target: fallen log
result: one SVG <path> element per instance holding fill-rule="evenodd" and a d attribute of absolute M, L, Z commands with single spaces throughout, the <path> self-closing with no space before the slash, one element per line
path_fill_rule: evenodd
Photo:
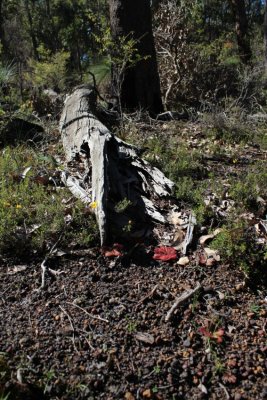
<path fill-rule="evenodd" d="M 101 243 L 102 245 L 124 233 L 131 231 L 144 233 L 145 229 L 151 222 L 168 223 L 166 213 L 156 204 L 160 199 L 170 197 L 174 184 L 158 169 L 139 157 L 140 150 L 136 147 L 123 141 L 113 134 L 100 120 L 98 113 L 96 93 L 93 88 L 84 85 L 75 89 L 66 99 L 60 122 L 60 129 L 67 162 L 74 164 L 78 161 L 77 165 L 83 163 L 83 172 L 74 170 L 80 174 L 74 176 L 64 171 L 63 178 L 65 185 L 69 186 L 70 190 L 84 202 L 94 204 L 94 210 L 99 228 Z"/>

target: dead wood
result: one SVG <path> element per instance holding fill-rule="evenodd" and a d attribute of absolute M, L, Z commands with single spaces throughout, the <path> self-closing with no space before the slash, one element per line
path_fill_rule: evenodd
<path fill-rule="evenodd" d="M 151 222 L 167 223 L 166 211 L 158 207 L 157 201 L 163 198 L 170 197 L 174 183 L 159 170 L 140 158 L 138 148 L 121 140 L 116 136 L 99 120 L 98 116 L 95 91 L 87 86 L 82 86 L 75 89 L 66 99 L 60 122 L 60 126 L 64 150 L 68 162 L 79 161 L 83 160 L 84 166 L 84 173 L 74 177 L 65 172 L 63 176 L 63 181 L 70 189 L 74 195 L 79 197 L 85 203 L 93 203 L 100 234 L 101 244 L 105 243 L 115 236 L 128 230 L 140 231 Z"/>

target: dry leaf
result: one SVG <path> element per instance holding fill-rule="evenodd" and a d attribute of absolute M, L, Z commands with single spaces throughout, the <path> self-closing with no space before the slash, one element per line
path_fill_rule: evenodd
<path fill-rule="evenodd" d="M 146 398 L 151 399 L 153 395 L 152 391 L 150 390 L 152 389 L 148 389 L 144 390 L 142 394 L 144 398 Z"/>
<path fill-rule="evenodd" d="M 103 247 L 102 250 L 104 252 L 104 256 L 109 258 L 118 257 L 122 256 L 122 254 L 121 250 L 123 249 L 123 245 L 119 243 L 114 243 L 113 248 L 111 248 Z"/>
<path fill-rule="evenodd" d="M 208 234 L 210 235 L 204 235 L 199 238 L 199 241 L 200 245 L 204 245 L 209 239 L 213 239 L 214 237 L 214 235 L 212 234 Z"/>
<path fill-rule="evenodd" d="M 183 241 L 185 236 L 185 232 L 180 228 L 177 228 L 175 232 L 173 237 L 172 246 L 175 247 L 175 248 L 180 246 Z"/>
<path fill-rule="evenodd" d="M 198 387 L 201 391 L 202 393 L 207 394 L 208 392 L 206 387 L 201 383 L 198 385 Z"/>
<path fill-rule="evenodd" d="M 221 260 L 220 259 L 220 257 L 217 250 L 214 250 L 210 248 L 206 247 L 205 249 L 204 247 L 205 254 L 206 252 L 207 257 L 212 257 L 217 261 Z"/>
<path fill-rule="evenodd" d="M 17 273 L 25 271 L 27 268 L 27 266 L 25 265 L 19 265 L 15 266 L 12 270 L 10 270 L 6 273 L 9 275 L 13 275 Z"/>
<path fill-rule="evenodd" d="M 131 392 L 126 392 L 124 398 L 127 400 L 135 400 L 135 398 L 132 394 Z"/>
<path fill-rule="evenodd" d="M 179 218 L 181 217 L 181 212 L 178 212 L 172 211 L 168 218 L 169 222 L 174 225 L 180 225 L 184 224 L 184 223 L 183 219 Z"/>
<path fill-rule="evenodd" d="M 201 236 L 199 239 L 199 241 L 200 245 L 204 245 L 207 241 L 212 239 L 218 235 L 222 230 L 223 229 L 217 228 L 213 233 L 206 235 Z"/>

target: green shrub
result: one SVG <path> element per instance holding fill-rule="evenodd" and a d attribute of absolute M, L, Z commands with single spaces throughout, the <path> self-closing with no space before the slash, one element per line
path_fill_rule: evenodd
<path fill-rule="evenodd" d="M 266 248 L 262 247 L 257 244 L 254 229 L 245 220 L 239 219 L 241 220 L 230 222 L 224 226 L 221 231 L 212 242 L 212 248 L 218 250 L 221 256 L 223 261 L 240 268 L 249 276 L 255 275 L 259 273 L 264 265 L 265 260 Z"/>
<path fill-rule="evenodd" d="M 232 179 L 231 185 L 229 191 L 229 195 L 237 204 L 239 208 L 244 208 L 249 210 L 256 211 L 259 205 L 257 201 L 258 196 L 265 198 L 267 197 L 267 169 L 265 163 L 258 162 L 255 166 L 251 167 L 249 173 L 245 173 L 240 176 L 238 180 Z"/>
<path fill-rule="evenodd" d="M 67 70 L 67 63 L 70 56 L 69 52 L 61 51 L 56 53 L 52 55 L 48 52 L 43 49 L 42 54 L 42 60 L 38 61 L 34 59 L 29 60 L 30 72 L 26 73 L 25 77 L 27 82 L 29 86 L 36 88 L 43 88 L 47 87 L 53 89 L 57 91 L 62 91 L 66 88 Z"/>

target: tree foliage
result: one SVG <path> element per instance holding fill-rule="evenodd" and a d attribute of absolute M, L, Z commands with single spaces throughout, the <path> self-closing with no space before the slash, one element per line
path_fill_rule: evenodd
<path fill-rule="evenodd" d="M 1 103 L 5 102 L 7 97 L 17 97 L 17 101 L 23 101 L 30 97 L 34 86 L 42 89 L 46 86 L 57 91 L 64 91 L 76 84 L 91 80 L 87 70 L 95 71 L 98 81 L 102 80 L 116 60 L 128 66 L 134 56 L 134 64 L 150 58 L 144 51 L 141 55 L 139 39 L 122 35 L 107 45 L 107 32 L 110 32 L 108 0 L 93 1 L 83 0 L 0 0 L 0 45 Z M 154 0 L 150 2 L 153 15 L 153 31 L 156 45 L 163 101 L 166 107 L 177 108 L 181 106 L 198 107 L 206 101 L 217 100 L 230 96 L 239 97 L 243 74 L 255 76 L 255 67 L 259 72 L 264 69 L 264 19 L 265 3 L 261 0 Z M 250 84 L 248 93 L 252 94 L 254 85 Z M 266 40 L 266 21 L 265 23 L 265 44 Z M 256 81 L 261 80 L 258 74 Z"/>
<path fill-rule="evenodd" d="M 242 35 L 240 31 L 240 9 L 236 7 L 235 1 L 229 0 L 191 0 L 187 1 L 181 0 L 161 0 L 154 14 L 154 29 L 157 47 L 163 91 L 164 101 L 167 106 L 171 104 L 185 104 L 194 106 L 206 99 L 217 99 L 225 96 L 238 95 L 239 76 L 244 67 L 250 60 L 250 67 L 259 66 L 259 59 L 263 60 L 261 55 L 263 48 L 262 30 L 263 20 L 263 4 L 259 0 L 244 2 L 245 8 L 246 25 L 242 26 Z"/>

